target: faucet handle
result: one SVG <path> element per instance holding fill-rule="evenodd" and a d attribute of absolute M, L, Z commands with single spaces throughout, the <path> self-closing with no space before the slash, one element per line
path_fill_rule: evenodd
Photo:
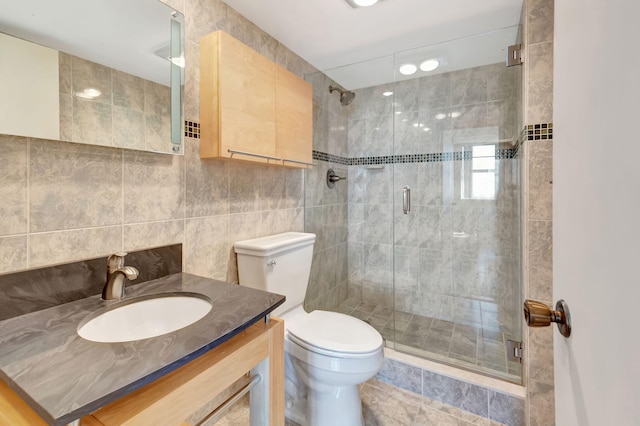
<path fill-rule="evenodd" d="M 108 265 L 108 270 L 111 274 L 112 273 L 118 269 L 124 267 L 124 257 L 128 254 L 125 252 L 116 252 L 108 257 L 107 263 Z"/>

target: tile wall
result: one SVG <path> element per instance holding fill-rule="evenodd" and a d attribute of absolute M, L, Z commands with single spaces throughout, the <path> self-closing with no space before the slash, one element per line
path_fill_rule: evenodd
<path fill-rule="evenodd" d="M 305 230 L 316 234 L 316 240 L 310 280 L 304 306 L 309 312 L 315 309 L 332 310 L 347 296 L 348 269 L 348 247 L 347 243 L 348 231 L 348 187 L 345 181 L 338 181 L 333 188 L 329 188 L 326 183 L 327 170 L 332 167 L 339 176 L 347 177 L 348 167 L 343 160 L 347 153 L 347 119 L 345 107 L 340 104 L 337 93 L 330 94 L 328 88 L 334 82 L 321 72 L 309 74 L 306 78 L 313 86 L 314 121 L 313 132 L 314 167 L 306 171 Z"/>
<path fill-rule="evenodd" d="M 114 251 L 134 250 L 176 243 L 183 243 L 184 271 L 222 280 L 237 281 L 236 265 L 232 247 L 235 241 L 279 232 L 304 230 L 304 171 L 213 160 L 200 160 L 198 153 L 198 139 L 186 137 L 184 157 L 70 143 L 5 136 L 0 136 L 0 251 L 0 273 L 10 272 L 108 255 Z M 301 77 L 316 70 L 291 51 L 219 0 L 174 0 L 166 2 L 186 15 L 185 120 L 199 122 L 199 38 L 209 32 L 222 29 Z"/>
<path fill-rule="evenodd" d="M 553 120 L 553 66 L 554 0 L 525 0 L 522 19 L 524 29 L 523 33 L 524 63 L 523 67 L 524 115 L 525 125 L 534 127 L 533 140 L 528 140 L 523 147 L 523 201 L 524 271 L 523 281 L 524 297 L 542 301 L 550 306 L 554 306 L 552 284 L 552 162 L 553 140 L 551 136 L 535 138 L 535 125 L 549 125 Z M 528 393 L 526 411 L 527 423 L 532 426 L 549 426 L 555 424 L 553 351 L 553 331 L 552 327 L 530 329 L 525 326 L 523 333 L 524 357 L 523 363 L 526 389 Z"/>

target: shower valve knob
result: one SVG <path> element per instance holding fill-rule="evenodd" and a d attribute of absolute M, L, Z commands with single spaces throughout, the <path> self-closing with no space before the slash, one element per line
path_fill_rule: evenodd
<path fill-rule="evenodd" d="M 559 300 L 556 304 L 555 310 L 553 310 L 545 304 L 538 301 L 527 299 L 524 303 L 524 314 L 526 323 L 530 327 L 544 327 L 549 326 L 552 322 L 556 323 L 561 334 L 566 337 L 569 337 L 571 330 L 571 320 L 568 307 L 564 300 Z"/>

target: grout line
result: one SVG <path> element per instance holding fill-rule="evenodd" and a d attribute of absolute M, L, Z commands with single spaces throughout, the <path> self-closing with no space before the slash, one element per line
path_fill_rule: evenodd
<path fill-rule="evenodd" d="M 31 223 L 30 219 L 31 211 L 31 150 L 32 138 L 27 138 L 26 159 L 26 182 L 27 186 L 26 190 L 27 194 L 26 207 L 26 228 L 27 226 L 26 233 L 27 240 L 26 255 L 26 268 L 30 268 L 31 258 L 30 254 L 31 250 L 31 237 L 30 239 Z"/>

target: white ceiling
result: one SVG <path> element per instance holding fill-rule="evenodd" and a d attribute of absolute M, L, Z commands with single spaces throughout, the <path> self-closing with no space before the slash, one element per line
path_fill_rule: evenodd
<path fill-rule="evenodd" d="M 463 38 L 475 39 L 476 45 L 471 49 L 476 52 L 483 49 L 477 42 L 475 35 L 519 25 L 522 0 L 383 0 L 371 7 L 354 9 L 343 0 L 225 0 L 225 2 L 317 68 L 323 71 L 430 45 Z M 349 72 L 348 67 L 342 69 L 342 76 L 338 76 L 337 81 L 350 89 L 364 86 L 360 83 L 354 85 L 357 79 L 345 77 Z M 381 81 L 383 76 L 368 76 L 367 81 Z M 492 45 L 487 50 L 495 50 L 496 36 L 491 36 Z M 515 33 L 512 29 L 510 33 L 511 45 L 515 40 Z M 454 43 L 459 49 L 461 43 Z"/>

